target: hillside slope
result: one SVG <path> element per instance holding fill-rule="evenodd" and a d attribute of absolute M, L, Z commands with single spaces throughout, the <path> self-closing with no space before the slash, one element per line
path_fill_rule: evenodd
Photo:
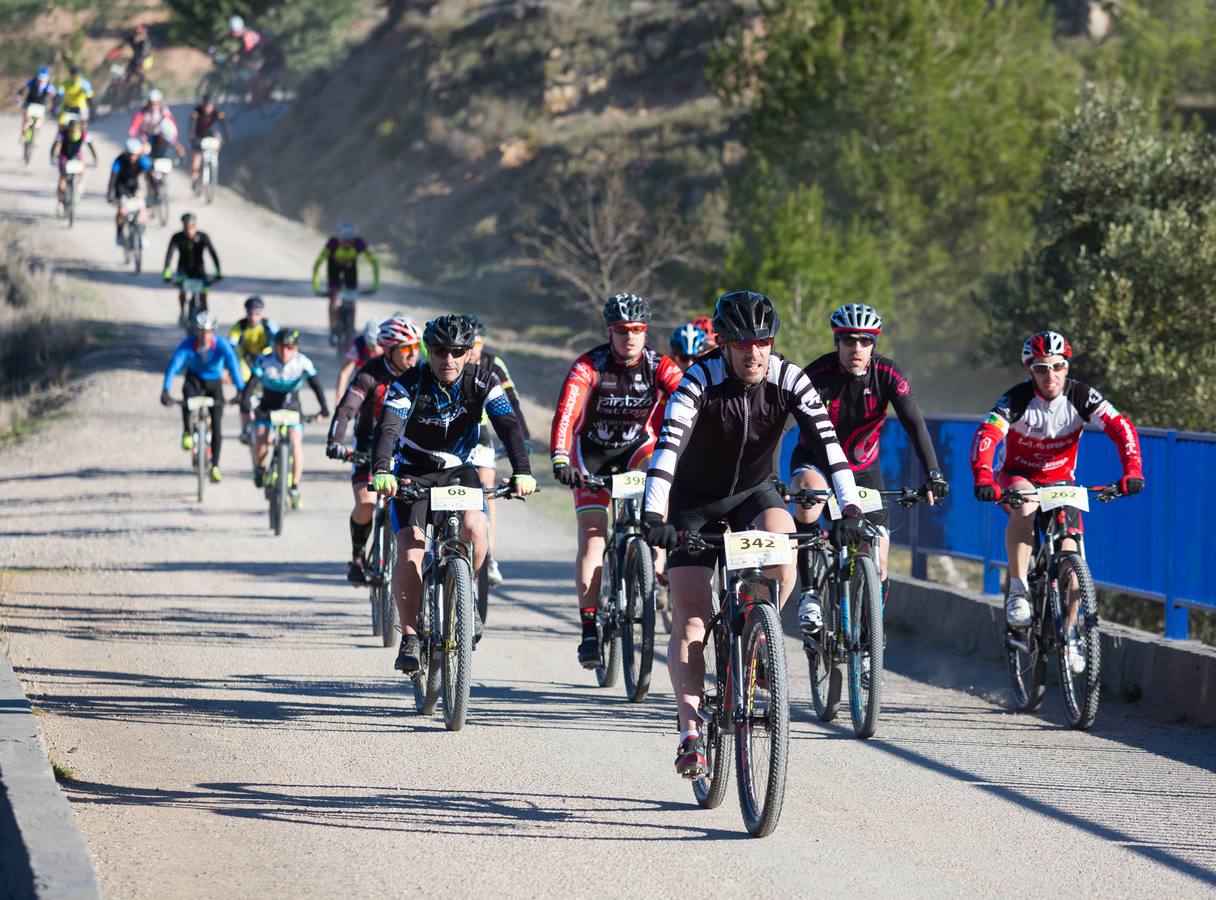
<path fill-rule="evenodd" d="M 429 288 L 450 290 L 467 307 L 495 317 L 509 297 L 512 327 L 551 324 L 552 308 L 535 301 L 535 278 L 518 266 L 517 232 L 531 216 L 544 214 L 539 197 L 553 178 L 612 163 L 628 164 L 635 182 L 674 198 L 685 212 L 698 209 L 721 182 L 723 149 L 730 124 L 716 99 L 710 95 L 703 74 L 711 39 L 722 30 L 732 5 L 726 1 L 595 2 L 486 4 L 469 11 L 465 3 L 441 2 L 393 15 L 333 73 L 301 91 L 299 99 L 262 140 L 234 149 L 234 178 L 243 192 L 277 210 L 319 225 L 353 218 L 372 241 L 385 243 L 404 270 Z"/>

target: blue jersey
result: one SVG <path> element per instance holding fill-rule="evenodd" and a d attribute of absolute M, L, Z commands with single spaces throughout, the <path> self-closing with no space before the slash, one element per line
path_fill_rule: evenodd
<path fill-rule="evenodd" d="M 270 350 L 257 357 L 253 364 L 253 376 L 261 381 L 264 398 L 267 393 L 281 395 L 285 397 L 297 394 L 306 382 L 318 375 L 313 363 L 304 353 L 297 351 L 293 357 L 286 362 L 282 362 L 274 351 Z"/>
<path fill-rule="evenodd" d="M 169 390 L 175 377 L 184 370 L 188 371 L 204 381 L 221 380 L 224 369 L 228 370 L 234 385 L 238 391 L 244 389 L 244 380 L 242 376 L 238 359 L 231 343 L 217 335 L 213 346 L 203 354 L 197 350 L 197 339 L 191 336 L 184 339 L 174 353 L 165 375 L 163 386 L 164 391 Z"/>
<path fill-rule="evenodd" d="M 50 107 L 60 91 L 49 81 L 39 85 L 36 77 L 26 82 L 23 89 L 25 93 L 24 105 L 27 106 L 32 103 L 38 103 Z"/>

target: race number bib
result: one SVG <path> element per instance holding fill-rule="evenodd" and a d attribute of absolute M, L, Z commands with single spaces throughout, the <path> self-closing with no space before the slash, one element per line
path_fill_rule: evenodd
<path fill-rule="evenodd" d="M 431 487 L 430 492 L 430 505 L 432 510 L 439 511 L 453 511 L 480 510 L 483 505 L 483 490 L 479 487 L 468 487 L 461 485 L 450 485 L 441 487 Z"/>
<path fill-rule="evenodd" d="M 863 514 L 879 512 L 883 510 L 884 506 L 884 502 L 879 490 L 859 486 L 857 490 L 859 498 L 859 508 Z"/>
<path fill-rule="evenodd" d="M 158 173 L 165 174 L 172 172 L 173 168 L 173 161 L 168 158 L 158 158 L 153 161 L 154 170 Z"/>
<path fill-rule="evenodd" d="M 1088 492 L 1086 488 L 1081 486 L 1055 486 L 1039 488 L 1040 507 L 1044 511 L 1050 511 L 1062 507 L 1069 507 L 1083 511 L 1089 511 Z"/>
<path fill-rule="evenodd" d="M 828 495 L 827 502 L 827 506 L 829 518 L 834 521 L 842 518 L 842 514 L 838 502 L 834 493 Z"/>
<path fill-rule="evenodd" d="M 272 425 L 277 427 L 298 425 L 300 422 L 300 414 L 297 410 L 281 409 L 276 409 L 269 412 L 269 419 Z"/>
<path fill-rule="evenodd" d="M 646 476 L 644 472 L 636 471 L 629 471 L 613 475 L 611 479 L 611 497 L 618 500 L 639 499 L 644 495 Z"/>
<path fill-rule="evenodd" d="M 724 535 L 726 564 L 727 570 L 736 570 L 791 563 L 792 554 L 788 535 L 755 530 L 739 532 L 729 532 Z"/>
<path fill-rule="evenodd" d="M 189 411 L 195 411 L 199 409 L 210 408 L 214 406 L 214 399 L 210 396 L 191 396 L 186 399 L 186 406 Z"/>
<path fill-rule="evenodd" d="M 204 280 L 200 279 L 184 279 L 181 283 L 182 289 L 188 294 L 201 294 L 206 286 Z"/>
<path fill-rule="evenodd" d="M 83 173 L 85 166 L 83 160 L 66 160 L 64 167 L 65 174 L 76 175 Z"/>

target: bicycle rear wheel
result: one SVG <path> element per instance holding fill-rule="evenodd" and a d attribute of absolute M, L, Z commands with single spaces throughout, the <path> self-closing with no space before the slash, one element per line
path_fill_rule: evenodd
<path fill-rule="evenodd" d="M 863 739 L 875 734 L 880 711 L 883 680 L 883 630 L 881 584 L 876 564 L 869 556 L 858 554 L 855 558 L 851 577 L 850 616 L 852 621 L 849 635 L 852 649 L 848 652 L 848 670 L 851 718 L 855 734 Z M 864 653 L 869 655 L 869 678 L 863 679 Z"/>
<path fill-rule="evenodd" d="M 474 627 L 473 623 L 474 607 L 472 577 L 468 561 L 462 555 L 447 559 L 443 569 L 446 609 L 444 626 L 442 684 L 445 728 L 450 731 L 460 730 L 465 723 L 470 695 Z"/>
<path fill-rule="evenodd" d="M 429 716 L 433 714 L 439 700 L 443 664 L 442 653 L 435 649 L 439 639 L 431 632 L 439 627 L 435 621 L 434 594 L 439 588 L 427 582 L 434 576 L 429 569 L 424 576 L 423 600 L 419 612 L 419 635 L 421 642 L 420 670 L 413 676 L 413 685 L 417 712 L 421 715 Z"/>
<path fill-rule="evenodd" d="M 784 797 L 788 756 L 789 722 L 788 677 L 781 624 L 775 608 L 767 603 L 756 602 L 746 616 L 743 633 L 743 650 L 742 695 L 736 700 L 742 707 L 743 719 L 736 733 L 736 763 L 739 799 L 746 829 L 753 836 L 762 837 L 772 833 L 779 819 Z M 765 590 L 760 584 L 753 589 Z"/>
<path fill-rule="evenodd" d="M 724 798 L 729 784 L 729 769 L 725 735 L 718 719 L 727 691 L 728 668 L 725 664 L 728 649 L 725 643 L 725 627 L 716 627 L 707 632 L 704 645 L 705 677 L 700 706 L 702 721 L 702 733 L 706 748 L 707 769 L 704 775 L 693 780 L 693 793 L 700 807 L 710 809 L 718 807 Z M 717 613 L 719 604 L 715 593 L 712 606 L 713 614 Z"/>
<path fill-rule="evenodd" d="M 1058 648 L 1059 675 L 1065 704 L 1066 717 L 1073 729 L 1086 730 L 1094 723 L 1100 696 L 1100 665 L 1101 649 L 1096 595 L 1090 571 L 1085 560 L 1077 553 L 1067 552 L 1060 555 L 1057 570 L 1062 621 L 1066 620 L 1070 601 L 1078 603 L 1078 612 L 1075 627 L 1078 640 L 1083 652 L 1084 669 L 1078 673 L 1073 672 L 1066 651 L 1067 643 Z"/>
<path fill-rule="evenodd" d="M 818 718 L 822 721 L 833 721 L 837 715 L 843 679 L 837 655 L 839 629 L 838 625 L 839 607 L 829 592 L 827 559 L 819 559 L 813 570 L 813 584 L 808 587 L 820 598 L 823 622 L 818 635 L 813 641 L 804 637 L 804 651 L 807 658 L 813 707 Z"/>
<path fill-rule="evenodd" d="M 381 558 L 383 575 L 381 581 L 379 618 L 381 625 L 382 642 L 384 647 L 391 647 L 396 639 L 399 623 L 399 615 L 393 585 L 393 577 L 396 564 L 396 543 L 390 527 L 386 524 L 382 531 L 383 549 Z"/>
<path fill-rule="evenodd" d="M 489 585 L 489 565 L 492 558 L 487 554 L 477 574 L 477 589 L 476 602 L 478 614 L 484 626 L 488 613 Z"/>
<path fill-rule="evenodd" d="M 656 611 L 655 598 L 655 578 L 652 552 L 638 535 L 628 540 L 624 557 L 625 619 L 620 623 L 622 656 L 626 695 L 631 702 L 641 702 L 648 694 L 653 662 Z"/>
<path fill-rule="evenodd" d="M 611 687 L 615 685 L 620 676 L 622 667 L 621 636 L 616 617 L 616 607 L 614 567 L 610 555 L 614 550 L 608 546 L 604 552 L 601 574 L 601 590 L 596 612 L 596 625 L 599 642 L 600 661 L 596 668 L 597 683 L 602 687 Z"/>

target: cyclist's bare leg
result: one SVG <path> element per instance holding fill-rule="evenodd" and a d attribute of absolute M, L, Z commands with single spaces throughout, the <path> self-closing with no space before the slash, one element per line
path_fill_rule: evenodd
<path fill-rule="evenodd" d="M 423 530 L 413 527 L 403 527 L 396 536 L 399 563 L 393 570 L 393 588 L 398 607 L 399 617 L 403 634 L 417 634 L 418 611 L 422 592 L 422 567 L 425 551 L 425 534 Z"/>
<path fill-rule="evenodd" d="M 300 486 L 303 473 L 303 428 L 290 428 L 289 432 L 292 454 L 292 480 L 291 485 L 296 488 Z"/>
<path fill-rule="evenodd" d="M 606 511 L 600 509 L 583 510 L 577 515 L 578 539 L 578 550 L 576 556 L 576 586 L 580 610 L 592 609 L 598 606 L 601 584 L 603 556 L 608 523 Z"/>
<path fill-rule="evenodd" d="M 1009 516 L 1006 532 L 1006 547 L 1009 564 L 1008 573 L 1010 578 L 1016 578 L 1025 584 L 1028 574 L 1033 544 L 1035 519 L 1039 506 L 1037 500 L 1029 500 L 1019 507 L 1004 506 Z M 1035 489 L 1035 485 L 1025 479 L 1014 478 L 1005 490 L 1030 491 Z"/>
<path fill-rule="evenodd" d="M 755 520 L 756 526 L 762 530 L 775 533 L 791 533 L 795 530 L 794 521 L 787 509 L 766 509 Z M 794 561 L 783 565 L 766 567 L 763 572 L 766 577 L 778 579 L 780 584 L 780 597 L 776 600 L 779 609 L 792 594 L 796 576 L 796 567 Z"/>
<path fill-rule="evenodd" d="M 1067 628 L 1071 629 L 1075 626 L 1078 615 L 1080 598 L 1080 587 L 1075 572 L 1070 572 L 1069 585 L 1061 585 L 1061 588 L 1068 591 Z M 1066 538 L 1060 542 L 1059 550 L 1067 552 L 1077 552 L 1079 548 L 1077 541 L 1071 538 Z"/>
<path fill-rule="evenodd" d="M 496 512 L 496 501 L 488 498 L 486 502 L 487 510 L 487 533 L 488 547 L 492 548 L 494 543 Z M 491 467 L 477 467 L 478 476 L 483 488 L 495 488 L 496 470 Z"/>
<path fill-rule="evenodd" d="M 183 319 L 185 318 L 186 312 L 187 298 L 184 286 L 179 285 L 179 317 Z"/>
<path fill-rule="evenodd" d="M 194 149 L 191 155 L 191 174 L 192 182 L 198 182 L 201 172 L 201 163 L 202 155 L 200 150 Z"/>
<path fill-rule="evenodd" d="M 252 447 L 252 459 L 255 469 L 260 470 L 264 470 L 270 442 L 270 433 L 269 426 L 261 423 L 257 428 Z"/>
<path fill-rule="evenodd" d="M 828 489 L 827 481 L 821 473 L 812 469 L 801 469 L 793 474 L 790 487 L 794 492 L 808 489 L 815 490 L 824 490 Z M 811 525 L 818 521 L 823 512 L 824 504 L 821 502 L 807 509 L 800 506 L 795 507 L 794 516 L 801 531 L 803 525 Z"/>
<path fill-rule="evenodd" d="M 329 314 L 330 334 L 337 334 L 339 298 L 338 290 L 332 287 L 329 293 Z"/>
<path fill-rule="evenodd" d="M 486 533 L 486 517 L 476 510 L 468 510 L 463 513 L 460 533 L 462 538 L 472 544 L 473 550 L 473 569 L 475 574 L 480 570 L 485 560 L 487 548 Z"/>
<path fill-rule="evenodd" d="M 67 177 L 65 174 L 61 174 L 58 180 L 57 191 L 58 201 L 60 205 L 64 205 L 66 191 Z"/>
<path fill-rule="evenodd" d="M 680 731 L 700 733 L 700 720 L 697 712 L 703 687 L 705 670 L 704 653 L 706 626 L 711 616 L 711 581 L 714 571 L 707 567 L 678 567 L 669 571 L 669 586 L 673 609 L 671 633 L 668 648 L 668 671 L 677 700 Z"/>
<path fill-rule="evenodd" d="M 371 523 L 375 511 L 376 495 L 370 490 L 366 484 L 352 484 L 355 501 L 355 505 L 350 518 L 358 525 L 367 525 Z"/>

